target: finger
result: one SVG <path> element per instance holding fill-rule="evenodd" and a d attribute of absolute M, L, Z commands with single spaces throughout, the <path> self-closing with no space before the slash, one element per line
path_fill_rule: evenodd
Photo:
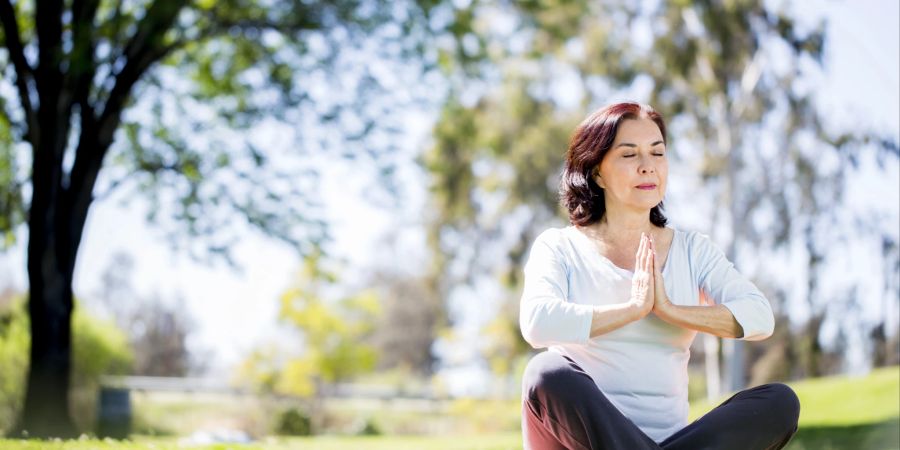
<path fill-rule="evenodd" d="M 644 253 L 644 238 L 643 234 L 642 234 L 640 243 L 636 253 L 635 264 L 635 271 L 642 270 L 642 264 Z"/>
<path fill-rule="evenodd" d="M 648 274 L 652 274 L 652 252 L 650 246 L 650 242 L 649 237 L 645 237 L 645 245 L 643 259 L 642 264 L 644 272 L 645 270 Z"/>
<path fill-rule="evenodd" d="M 648 256 L 650 253 L 647 245 L 645 245 L 644 250 L 641 255 L 639 255 L 638 265 L 639 265 L 641 271 L 648 273 L 650 273 L 648 263 Z"/>
<path fill-rule="evenodd" d="M 645 249 L 646 254 L 645 257 L 648 261 L 652 261 L 653 252 L 652 245 L 652 241 L 649 235 L 645 235 L 645 240 L 646 244 Z M 652 266 L 648 265 L 647 265 L 648 270 Z"/>

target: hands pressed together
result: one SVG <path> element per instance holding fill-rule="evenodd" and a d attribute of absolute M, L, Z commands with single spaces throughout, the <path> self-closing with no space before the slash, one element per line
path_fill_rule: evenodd
<path fill-rule="evenodd" d="M 676 305 L 670 302 L 665 290 L 665 286 L 656 252 L 654 240 L 648 234 L 643 234 L 636 254 L 635 265 L 629 302 L 610 305 L 599 305 L 594 308 L 591 326 L 590 338 L 596 337 L 641 319 L 652 311 L 659 319 L 676 326 L 728 338 L 743 337 L 743 329 L 728 308 L 721 304 L 711 305 Z M 705 297 L 701 288 L 701 298 Z"/>
<path fill-rule="evenodd" d="M 636 306 L 639 312 L 638 319 L 642 318 L 652 311 L 659 315 L 670 302 L 666 294 L 664 282 L 659 266 L 656 262 L 656 251 L 653 238 L 643 232 L 636 256 L 634 274 L 632 280 L 631 297 L 630 302 Z"/>

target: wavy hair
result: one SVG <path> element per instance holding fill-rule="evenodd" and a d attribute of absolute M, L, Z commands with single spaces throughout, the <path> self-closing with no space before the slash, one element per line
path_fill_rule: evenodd
<path fill-rule="evenodd" d="M 632 102 L 626 102 L 609 105 L 589 115 L 576 129 L 570 141 L 566 156 L 565 166 L 560 183 L 559 192 L 561 204 L 568 210 L 570 222 L 575 225 L 586 226 L 602 219 L 606 212 L 606 208 L 603 189 L 596 184 L 592 176 L 593 171 L 601 162 L 611 147 L 621 123 L 626 120 L 649 118 L 656 123 L 663 137 L 663 142 L 666 142 L 666 129 L 663 117 L 650 106 Z M 650 210 L 650 220 L 653 225 L 661 227 L 666 225 L 667 219 L 663 214 L 663 203 L 661 202 Z"/>

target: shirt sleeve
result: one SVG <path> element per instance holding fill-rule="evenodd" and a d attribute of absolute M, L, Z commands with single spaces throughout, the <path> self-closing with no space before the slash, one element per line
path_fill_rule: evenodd
<path fill-rule="evenodd" d="M 728 308 L 743 329 L 743 334 L 740 339 L 752 341 L 765 339 L 774 332 L 774 316 L 769 302 L 758 288 L 750 281 L 738 272 L 720 249 L 705 235 L 695 233 L 692 242 L 693 263 L 698 267 L 698 280 L 700 286 L 711 300 Z"/>
<path fill-rule="evenodd" d="M 589 339 L 593 310 L 592 306 L 572 303 L 568 301 L 568 286 L 567 269 L 558 249 L 558 230 L 549 230 L 539 235 L 532 247 L 524 271 L 524 288 L 520 304 L 520 313 L 519 322 L 523 338 L 536 349 L 564 343 L 586 343 Z"/>

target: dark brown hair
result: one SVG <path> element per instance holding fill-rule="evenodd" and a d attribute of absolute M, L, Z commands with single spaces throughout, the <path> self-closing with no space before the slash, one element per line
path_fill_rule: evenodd
<path fill-rule="evenodd" d="M 609 105 L 589 115 L 576 129 L 570 141 L 559 189 L 560 201 L 568 209 L 570 222 L 575 225 L 585 226 L 602 219 L 606 211 L 603 189 L 596 184 L 592 176 L 593 171 L 601 162 L 611 147 L 621 123 L 626 120 L 644 118 L 649 118 L 657 124 L 666 143 L 666 128 L 662 116 L 649 106 L 637 103 L 628 102 Z M 661 202 L 650 210 L 650 220 L 653 225 L 661 227 L 666 226 L 667 218 L 662 214 L 663 203 Z"/>

